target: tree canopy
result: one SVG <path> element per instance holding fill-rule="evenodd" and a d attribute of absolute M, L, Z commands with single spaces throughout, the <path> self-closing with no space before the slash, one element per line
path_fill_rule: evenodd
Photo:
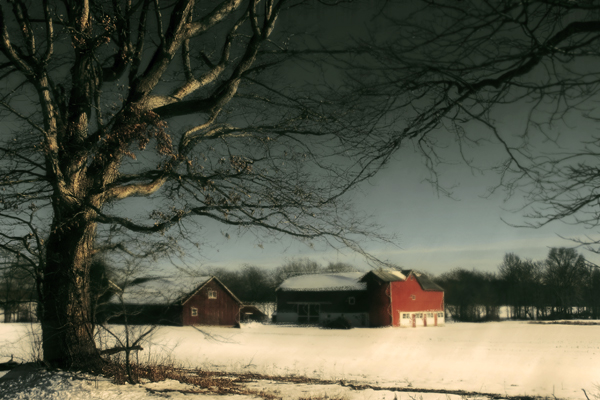
<path fill-rule="evenodd" d="M 210 220 L 245 230 L 259 229 L 275 236 L 286 234 L 304 240 L 319 240 L 360 251 L 359 238 L 379 236 L 348 206 L 346 191 L 373 174 L 386 160 L 378 119 L 363 112 L 359 105 L 330 95 L 336 84 L 327 85 L 324 73 L 314 68 L 297 83 L 292 58 L 306 46 L 296 38 L 304 34 L 302 19 L 310 24 L 310 13 L 327 6 L 326 2 L 231 0 L 200 2 L 192 0 L 44 0 L 38 3 L 17 0 L 0 5 L 0 79 L 4 86 L 0 106 L 5 131 L 0 144 L 1 217 L 8 222 L 0 247 L 29 258 L 34 265 L 42 266 L 44 358 L 51 365 L 74 365 L 96 359 L 90 301 L 90 268 L 92 257 L 103 245 L 135 254 L 153 250 L 125 247 L 124 240 L 132 234 L 162 233 L 162 244 L 181 236 L 194 242 L 192 224 Z M 100 243 L 98 237 L 111 239 Z"/>

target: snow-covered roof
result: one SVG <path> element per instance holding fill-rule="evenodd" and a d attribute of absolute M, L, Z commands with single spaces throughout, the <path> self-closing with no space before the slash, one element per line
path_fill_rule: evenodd
<path fill-rule="evenodd" d="M 179 277 L 151 277 L 135 280 L 126 286 L 122 292 L 122 296 L 124 304 L 171 304 L 177 301 L 184 301 L 198 289 L 210 280 L 212 276 L 202 276 L 198 277 L 187 277 L 183 278 Z M 121 303 L 118 294 L 111 298 L 110 303 Z"/>
<path fill-rule="evenodd" d="M 347 272 L 343 273 L 337 273 L 302 275 L 288 278 L 276 289 L 284 291 L 305 291 L 354 290 L 366 290 L 366 283 L 358 282 L 364 274 L 363 272 Z"/>
<path fill-rule="evenodd" d="M 366 274 L 364 276 L 361 280 L 365 282 L 374 276 L 384 282 L 405 281 L 409 275 L 413 275 L 424 291 L 444 291 L 441 287 L 434 282 L 426 275 L 414 270 L 404 270 L 400 271 L 391 269 L 389 270 L 373 270 Z"/>
<path fill-rule="evenodd" d="M 401 271 L 395 270 L 374 270 L 370 272 L 380 279 L 385 282 L 405 281 L 407 276 L 410 272 L 409 270 L 405 276 Z"/>

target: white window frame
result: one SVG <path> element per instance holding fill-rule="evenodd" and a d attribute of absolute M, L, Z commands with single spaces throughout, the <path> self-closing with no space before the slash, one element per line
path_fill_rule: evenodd
<path fill-rule="evenodd" d="M 208 299 L 217 299 L 217 291 L 215 290 L 209 289 L 208 292 Z"/>
<path fill-rule="evenodd" d="M 191 316 L 193 317 L 198 316 L 198 308 L 194 307 L 191 307 Z"/>

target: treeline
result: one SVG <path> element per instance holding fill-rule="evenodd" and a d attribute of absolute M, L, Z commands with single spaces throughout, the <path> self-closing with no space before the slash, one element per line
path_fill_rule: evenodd
<path fill-rule="evenodd" d="M 34 311 L 36 307 L 31 307 L 31 302 L 35 302 L 37 298 L 36 293 L 35 279 L 28 269 L 18 263 L 12 263 L 0 263 L 0 300 L 1 322 L 27 322 L 35 319 Z"/>
<path fill-rule="evenodd" d="M 210 268 L 206 271 L 208 275 L 216 276 L 226 286 L 243 302 L 248 303 L 253 303 L 276 302 L 276 297 L 275 290 L 282 282 L 290 277 L 309 274 L 344 272 L 354 272 L 361 271 L 351 264 L 339 262 L 334 263 L 330 262 L 324 265 L 307 258 L 290 259 L 280 266 L 272 270 L 268 270 L 262 267 L 251 265 L 244 265 L 240 268 L 236 270 L 231 270 L 223 268 Z"/>
<path fill-rule="evenodd" d="M 509 318 L 520 319 L 545 319 L 600 318 L 600 271 L 598 267 L 586 261 L 584 257 L 571 248 L 551 248 L 545 260 L 538 261 L 523 259 L 512 253 L 506 254 L 496 273 L 488 273 L 472 270 L 456 269 L 433 279 L 445 289 L 445 299 L 447 311 L 456 321 L 475 321 L 498 320 L 501 306 L 509 306 Z"/>
<path fill-rule="evenodd" d="M 506 254 L 496 272 L 484 272 L 473 270 L 455 269 L 432 279 L 445 290 L 446 311 L 456 321 L 487 321 L 500 319 L 501 307 L 508 306 L 510 319 L 527 319 L 600 318 L 600 268 L 588 262 L 576 250 L 568 248 L 552 248 L 545 260 L 538 261 L 523 259 L 512 253 Z M 287 278 L 299 275 L 324 273 L 366 271 L 344 262 L 321 264 L 307 258 L 290 259 L 274 270 L 252 265 L 244 265 L 234 270 L 222 268 L 208 268 L 202 273 L 217 276 L 243 303 L 268 303 L 276 301 L 275 289 Z M 19 319 L 30 317 L 27 312 L 18 309 L 25 303 L 37 300 L 35 281 L 27 269 L 14 263 L 0 268 L 0 308 L 4 308 L 4 322 L 10 322 L 14 314 Z M 101 303 L 103 296 L 110 297 L 111 293 L 107 289 L 108 276 L 112 268 L 101 260 L 94 260 L 93 267 L 91 295 L 93 304 Z"/>

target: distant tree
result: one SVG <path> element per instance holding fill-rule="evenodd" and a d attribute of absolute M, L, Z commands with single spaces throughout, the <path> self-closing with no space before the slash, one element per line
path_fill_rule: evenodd
<path fill-rule="evenodd" d="M 301 275 L 314 274 L 321 273 L 323 268 L 321 264 L 308 258 L 296 258 L 285 261 L 285 263 L 274 270 L 274 280 L 277 287 L 285 280 L 291 277 Z"/>
<path fill-rule="evenodd" d="M 513 253 L 507 253 L 502 263 L 499 267 L 499 277 L 502 281 L 503 293 L 506 305 L 511 306 L 513 318 L 521 319 L 524 318 L 534 318 L 534 315 L 540 307 L 540 301 L 543 297 L 542 282 L 542 264 L 531 260 L 521 260 L 518 256 Z"/>
<path fill-rule="evenodd" d="M 455 269 L 434 279 L 435 282 L 444 288 L 446 307 L 454 320 L 461 321 L 468 321 L 472 322 L 476 321 L 495 320 L 499 319 L 499 312 L 500 300 L 498 290 L 498 281 L 494 274 L 480 272 L 475 270 Z"/>
<path fill-rule="evenodd" d="M 586 304 L 588 307 L 589 317 L 596 319 L 600 319 L 600 269 L 596 267 L 591 270 L 588 287 L 586 299 Z"/>
<path fill-rule="evenodd" d="M 241 268 L 233 270 L 228 270 L 223 268 L 213 269 L 209 269 L 209 274 L 215 276 L 237 297 L 244 303 L 254 303 L 275 302 L 275 285 L 272 271 L 256 266 L 245 264 Z"/>
<path fill-rule="evenodd" d="M 544 281 L 551 295 L 551 305 L 556 315 L 568 317 L 572 315 L 574 307 L 582 306 L 584 302 L 585 290 L 589 278 L 589 274 L 584 257 L 571 248 L 566 248 L 551 248 L 545 261 Z"/>
<path fill-rule="evenodd" d="M 330 262 L 324 267 L 322 268 L 323 272 L 330 272 L 334 273 L 339 272 L 361 272 L 361 270 L 351 264 L 343 262 Z"/>
<path fill-rule="evenodd" d="M 31 304 L 37 304 L 37 299 L 35 282 L 35 278 L 25 266 L 11 257 L 6 259 L 4 265 L 0 265 L 0 308 L 3 308 L 4 314 L 4 322 L 32 321 L 38 315 L 30 315 L 30 312 L 37 313 L 37 306 L 32 311 Z M 15 320 L 12 316 L 16 316 Z"/>

